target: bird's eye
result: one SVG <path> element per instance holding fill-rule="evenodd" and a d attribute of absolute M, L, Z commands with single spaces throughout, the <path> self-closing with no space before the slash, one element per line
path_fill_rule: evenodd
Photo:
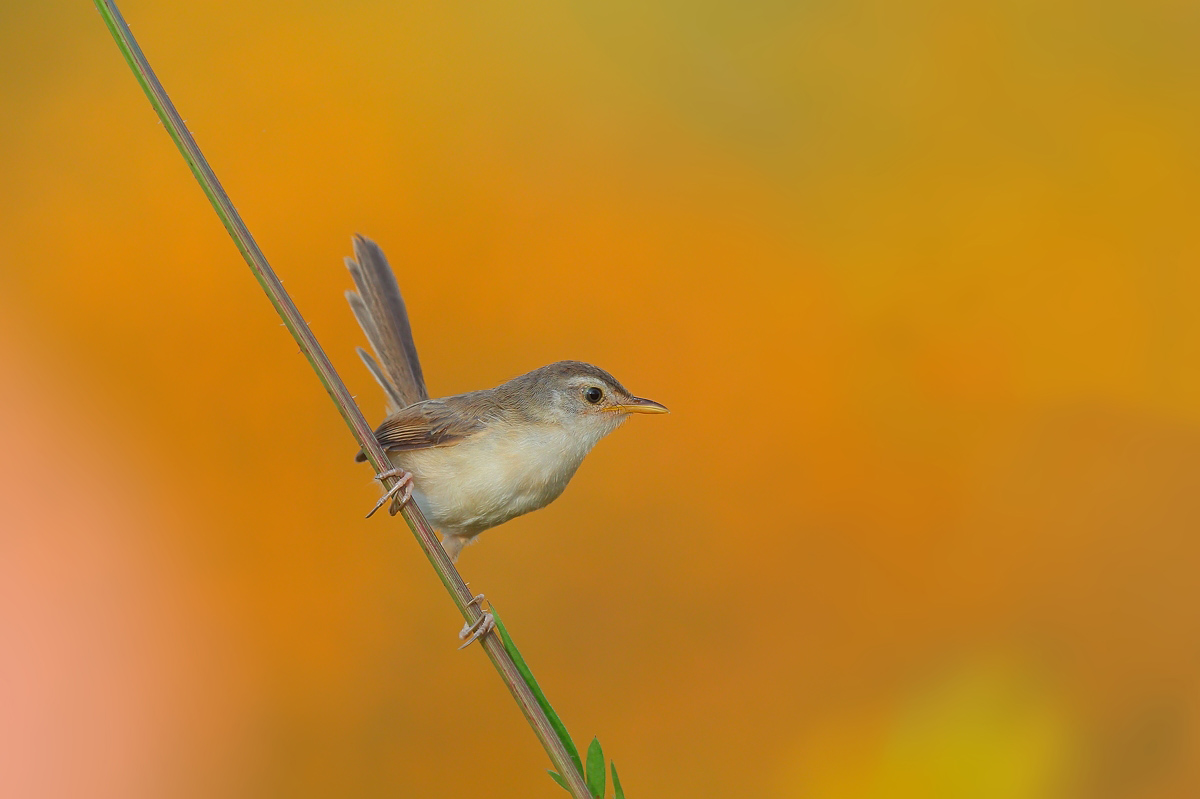
<path fill-rule="evenodd" d="M 584 394 L 586 401 L 592 404 L 596 404 L 600 402 L 603 397 L 603 393 L 601 389 L 593 386 L 585 389 Z"/>

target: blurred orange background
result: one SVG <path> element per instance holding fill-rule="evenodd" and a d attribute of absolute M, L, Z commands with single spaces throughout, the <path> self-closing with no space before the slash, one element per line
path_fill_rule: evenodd
<path fill-rule="evenodd" d="M 560 501 L 484 535 L 458 565 L 496 605 L 579 743 L 598 733 L 630 797 L 933 798 L 1183 797 L 1200 795 L 1200 370 L 1200 99 L 1200 18 L 1194 4 L 1172 2 L 654 3 L 124 2 L 121 10 L 255 235 L 373 423 L 384 401 L 352 351 L 362 339 L 343 298 L 351 233 L 375 237 L 398 271 L 433 394 L 479 389 L 559 358 L 591 360 L 674 413 L 635 420 L 597 447 Z M 0 135 L 0 707 L 0 794 L 7 797 L 566 796 L 542 773 L 548 762 L 480 650 L 455 652 L 459 619 L 403 524 L 363 515 L 378 494 L 348 432 L 222 229 L 88 2 L 7 3 L 0 39 L 5 118 Z"/>

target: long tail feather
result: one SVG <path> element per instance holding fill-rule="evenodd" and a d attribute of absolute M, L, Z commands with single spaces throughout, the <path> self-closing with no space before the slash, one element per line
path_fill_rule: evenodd
<path fill-rule="evenodd" d="M 427 392 L 406 309 L 395 277 L 381 249 L 373 241 L 357 234 L 353 240 L 355 258 L 345 260 L 358 291 L 347 291 L 347 299 L 375 354 L 376 360 L 360 348 L 359 352 L 370 371 L 386 392 L 389 414 L 429 397 Z"/>

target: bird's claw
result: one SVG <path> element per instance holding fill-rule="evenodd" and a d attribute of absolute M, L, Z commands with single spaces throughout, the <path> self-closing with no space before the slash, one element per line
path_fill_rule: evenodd
<path fill-rule="evenodd" d="M 397 468 L 393 468 L 376 475 L 376 479 L 381 481 L 389 477 L 397 477 L 398 481 L 382 496 L 368 514 L 366 518 L 373 516 L 390 498 L 394 501 L 389 511 L 393 516 L 410 500 L 413 489 L 413 477 L 411 473 Z"/>
<path fill-rule="evenodd" d="M 464 624 L 458 635 L 463 642 L 457 649 L 461 650 L 495 629 L 496 625 L 493 614 L 484 610 L 481 617 L 474 622 L 468 622 Z M 467 608 L 473 605 L 480 607 L 485 598 L 483 594 L 476 594 L 467 604 Z"/>

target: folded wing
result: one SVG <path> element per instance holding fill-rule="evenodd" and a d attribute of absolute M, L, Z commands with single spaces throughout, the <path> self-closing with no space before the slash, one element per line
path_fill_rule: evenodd
<path fill-rule="evenodd" d="M 455 402 L 460 397 L 454 397 L 443 400 L 429 400 L 412 405 L 388 416 L 375 431 L 376 437 L 385 452 L 394 452 L 451 446 L 480 431 L 484 426 L 483 419 L 457 406 L 469 404 Z M 357 462 L 365 460 L 365 455 L 360 452 L 356 458 Z"/>

